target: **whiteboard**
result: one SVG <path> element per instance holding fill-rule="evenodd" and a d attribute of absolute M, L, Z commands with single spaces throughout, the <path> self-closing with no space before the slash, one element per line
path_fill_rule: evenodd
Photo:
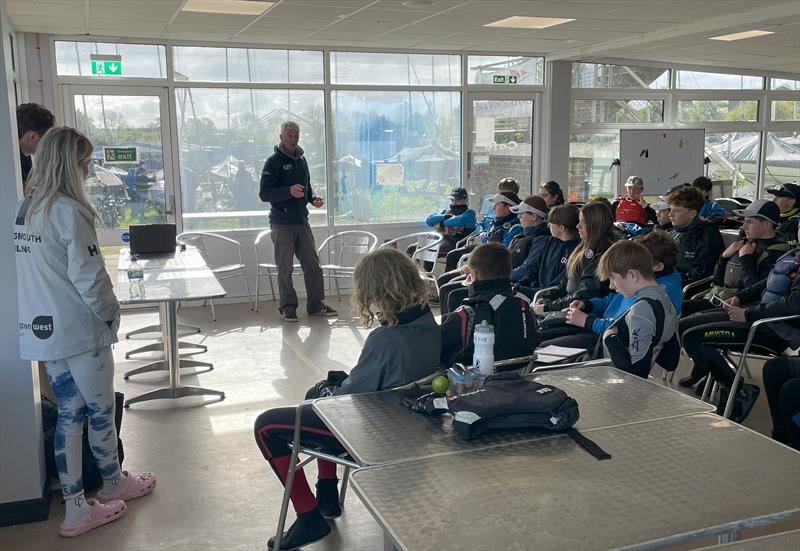
<path fill-rule="evenodd" d="M 621 176 L 622 186 L 629 176 L 639 175 L 644 181 L 644 196 L 664 195 L 671 187 L 687 182 L 691 183 L 695 178 L 704 174 L 704 163 L 705 129 L 657 129 L 649 130 L 621 129 L 620 134 L 620 146 Z"/>

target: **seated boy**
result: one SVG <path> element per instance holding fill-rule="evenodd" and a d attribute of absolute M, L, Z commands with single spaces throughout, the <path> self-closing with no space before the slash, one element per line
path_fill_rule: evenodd
<path fill-rule="evenodd" d="M 615 221 L 620 222 L 631 222 L 643 226 L 657 223 L 657 219 L 655 211 L 649 206 L 643 196 L 644 183 L 641 177 L 637 176 L 629 176 L 625 184 L 626 195 L 620 197 L 611 204 L 612 213 Z"/>
<path fill-rule="evenodd" d="M 499 243 L 488 243 L 477 247 L 470 255 L 467 264 L 471 280 L 468 297 L 458 309 L 442 317 L 442 343 L 441 364 L 448 366 L 458 361 L 471 366 L 474 349 L 474 326 L 485 320 L 494 327 L 494 361 L 531 355 L 538 341 L 535 321 L 530 310 L 529 299 L 523 295 L 513 293 L 511 286 L 511 256 L 509 250 Z"/>
<path fill-rule="evenodd" d="M 679 260 L 676 269 L 682 276 L 683 286 L 712 275 L 718 260 L 725 247 L 719 230 L 714 226 L 699 219 L 698 214 L 703 205 L 704 199 L 701 192 L 690 186 L 680 186 L 666 196 L 670 207 L 669 217 L 672 225 L 670 232 L 678 246 Z"/>
<path fill-rule="evenodd" d="M 702 220 L 715 223 L 722 220 L 725 215 L 725 210 L 717 203 L 709 198 L 713 185 L 711 180 L 703 175 L 695 179 L 692 183 L 692 187 L 700 191 L 704 198 L 704 202 L 697 216 Z"/>
<path fill-rule="evenodd" d="M 541 346 L 555 345 L 593 350 L 602 334 L 627 312 L 638 299 L 638 295 L 626 296 L 619 291 L 602 297 L 594 298 L 584 301 L 573 301 L 567 313 L 567 324 L 584 329 L 581 333 L 562 336 L 544 341 Z M 680 313 L 682 291 L 680 275 L 673 270 L 677 260 L 677 247 L 667 232 L 655 231 L 634 240 L 645 246 L 653 258 L 652 268 L 658 284 L 663 286 L 669 299 L 676 311 Z"/>
<path fill-rule="evenodd" d="M 440 253 L 445 253 L 454 249 L 457 242 L 473 232 L 476 226 L 476 212 L 468 206 L 468 194 L 465 188 L 454 188 L 450 196 L 450 207 L 440 213 L 428 215 L 426 222 L 428 226 L 442 233 L 444 237 L 440 247 Z M 409 254 L 413 254 L 416 245 L 412 245 L 409 249 Z"/>
<path fill-rule="evenodd" d="M 615 367 L 644 378 L 648 376 L 652 364 L 654 348 L 665 343 L 673 338 L 677 327 L 677 315 L 674 307 L 667 295 L 665 288 L 657 283 L 653 269 L 654 261 L 653 257 L 645 246 L 635 241 L 618 241 L 601 257 L 597 272 L 600 278 L 609 280 L 611 288 L 629 299 L 634 299 L 632 304 L 623 315 L 615 320 L 603 334 L 604 356 L 612 359 Z"/>

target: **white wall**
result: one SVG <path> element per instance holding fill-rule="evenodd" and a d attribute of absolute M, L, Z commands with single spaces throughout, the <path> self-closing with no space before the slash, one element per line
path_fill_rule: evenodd
<path fill-rule="evenodd" d="M 5 261 L 0 264 L 0 505 L 41 498 L 45 481 L 38 374 L 31 362 L 19 360 L 18 323 L 16 288 L 16 271 L 11 228 L 21 186 L 21 180 L 18 156 L 17 134 L 10 53 L 9 28 L 5 3 L 0 3 L 0 52 L 4 66 L 0 72 L 0 191 L 0 255 Z"/>

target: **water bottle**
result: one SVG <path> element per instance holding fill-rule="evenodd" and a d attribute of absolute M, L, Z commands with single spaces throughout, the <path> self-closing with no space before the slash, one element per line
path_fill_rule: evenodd
<path fill-rule="evenodd" d="M 474 344 L 473 367 L 478 370 L 483 378 L 494 373 L 494 355 L 493 350 L 495 338 L 493 326 L 484 319 L 480 324 L 476 325 L 474 331 Z"/>
<path fill-rule="evenodd" d="M 127 273 L 129 284 L 129 294 L 131 299 L 137 299 L 144 298 L 144 272 L 142 267 L 138 262 L 138 256 L 132 256 L 130 265 L 129 265 Z"/>

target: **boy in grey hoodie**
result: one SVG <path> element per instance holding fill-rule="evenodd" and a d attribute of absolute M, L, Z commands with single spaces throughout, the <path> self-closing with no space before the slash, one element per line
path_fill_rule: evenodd
<path fill-rule="evenodd" d="M 677 314 L 663 287 L 657 283 L 652 267 L 654 262 L 650 253 L 642 244 L 632 241 L 619 241 L 609 248 L 600 260 L 597 271 L 598 278 L 609 280 L 611 288 L 623 294 L 626 298 L 635 296 L 636 300 L 623 316 L 619 317 L 603 334 L 604 356 L 612 359 L 615 367 L 645 378 L 650 373 L 655 347 L 662 345 L 673 337 L 677 328 Z"/>

